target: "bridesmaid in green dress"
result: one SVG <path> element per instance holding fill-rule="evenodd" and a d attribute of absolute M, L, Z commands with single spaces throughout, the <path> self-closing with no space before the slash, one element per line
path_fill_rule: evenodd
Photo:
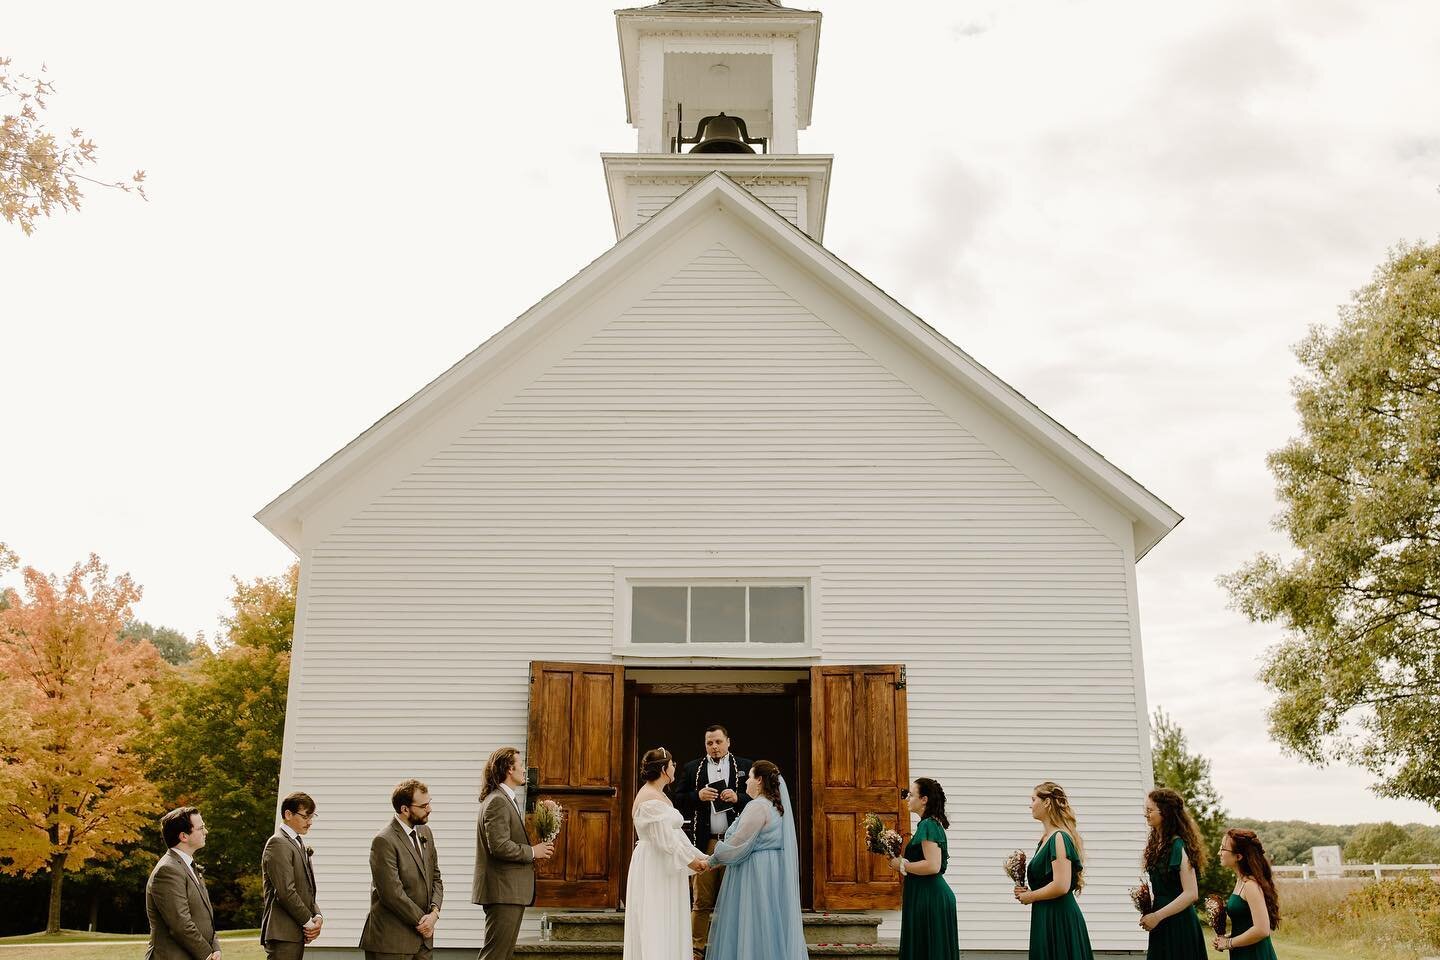
<path fill-rule="evenodd" d="M 921 817 L 901 856 L 889 860 L 890 867 L 902 875 L 903 890 L 899 960 L 959 960 L 957 913 L 955 895 L 943 875 L 948 864 L 947 830 L 949 822 L 944 809 L 945 795 L 939 783 L 932 779 L 921 777 L 912 782 L 906 793 L 910 812 Z"/>
<path fill-rule="evenodd" d="M 1027 870 L 1028 889 L 1020 885 L 1015 886 L 1015 898 L 1023 904 L 1033 905 L 1030 928 L 1029 960 L 1094 960 L 1086 923 L 1074 895 L 1083 887 L 1083 845 L 1073 810 L 1063 789 L 1058 784 L 1048 781 L 1037 786 L 1030 798 L 1031 816 L 1043 824 L 1042 838 L 1030 860 Z"/>
<path fill-rule="evenodd" d="M 1225 834 L 1220 847 L 1220 863 L 1237 874 L 1237 884 L 1226 904 L 1231 926 L 1231 936 L 1215 936 L 1213 945 L 1217 951 L 1231 951 L 1236 960 L 1278 960 L 1270 935 L 1280 922 L 1278 898 L 1269 863 L 1258 836 L 1251 830 L 1233 828 Z"/>
<path fill-rule="evenodd" d="M 1149 932 L 1148 960 L 1206 960 L 1207 954 L 1199 919 L 1193 907 L 1199 896 L 1198 873 L 1204 869 L 1206 855 L 1200 833 L 1181 796 L 1174 790 L 1162 788 L 1149 792 L 1145 806 L 1145 815 L 1150 831 L 1143 859 L 1154 901 L 1153 911 L 1140 918 L 1140 926 Z"/>

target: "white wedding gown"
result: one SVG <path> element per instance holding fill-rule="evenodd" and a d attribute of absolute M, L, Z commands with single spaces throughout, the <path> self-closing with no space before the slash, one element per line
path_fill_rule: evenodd
<path fill-rule="evenodd" d="M 627 884 L 623 955 L 624 960 L 689 960 L 692 954 L 689 892 L 690 862 L 696 859 L 705 860 L 707 856 L 691 844 L 682 829 L 683 819 L 679 811 L 665 801 L 653 799 L 642 802 L 635 811 L 633 819 L 638 841 L 630 861 Z"/>

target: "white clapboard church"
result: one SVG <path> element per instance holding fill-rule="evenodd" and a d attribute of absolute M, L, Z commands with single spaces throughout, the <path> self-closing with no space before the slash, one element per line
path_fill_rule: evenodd
<path fill-rule="evenodd" d="M 483 939 L 483 911 L 469 902 L 482 762 L 496 746 L 519 745 L 538 774 L 528 797 L 552 796 L 570 810 L 557 857 L 546 865 L 522 939 L 535 940 L 544 917 L 620 910 L 632 836 L 628 819 L 638 754 L 656 744 L 699 757 L 706 724 L 726 723 L 738 755 L 776 760 L 793 786 L 802 840 L 802 899 L 818 917 L 818 939 L 882 940 L 860 955 L 894 956 L 900 887 L 863 841 L 863 814 L 905 817 L 897 791 L 916 775 L 938 778 L 950 795 L 950 869 L 966 956 L 1026 949 L 1029 912 L 1013 902 L 1001 859 L 1038 838 L 1027 800 L 1036 782 L 1055 778 L 1071 792 L 1089 849 L 1083 907 L 1098 950 L 1144 949 L 1127 891 L 1138 874 L 1144 792 L 1152 784 L 1134 564 L 1181 519 L 1174 511 L 822 245 L 832 157 L 798 151 L 810 118 L 821 16 L 763 0 L 666 0 L 616 12 L 628 119 L 638 131 L 638 151 L 602 157 L 618 240 L 612 248 L 266 506 L 257 518 L 299 555 L 301 575 L 280 791 L 308 790 L 322 813 L 312 840 L 325 927 L 317 948 L 354 952 L 368 904 L 367 842 L 388 818 L 391 786 L 411 775 L 429 782 L 447 894 L 435 945 L 471 956 Z M 521 949 L 618 957 L 620 945 L 560 947 L 553 941 Z M 604 917 L 562 935 L 592 941 L 614 935 Z"/>

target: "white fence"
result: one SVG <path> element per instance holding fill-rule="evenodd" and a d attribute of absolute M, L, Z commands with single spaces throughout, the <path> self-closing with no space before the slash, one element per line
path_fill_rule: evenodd
<path fill-rule="evenodd" d="M 1345 876 L 1361 876 L 1368 875 L 1378 879 L 1386 875 L 1396 875 L 1413 872 L 1418 872 L 1433 875 L 1440 873 L 1440 865 L 1434 864 L 1347 864 L 1336 867 L 1317 868 L 1314 864 L 1290 865 L 1275 865 L 1271 868 L 1274 875 L 1281 878 L 1307 880 L 1320 879 L 1332 879 Z"/>

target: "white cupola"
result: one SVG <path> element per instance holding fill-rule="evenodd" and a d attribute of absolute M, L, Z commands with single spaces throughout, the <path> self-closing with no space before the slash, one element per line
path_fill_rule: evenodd
<path fill-rule="evenodd" d="M 810 124 L 821 13 L 790 9 L 770 0 L 662 0 L 654 5 L 616 11 L 628 122 L 638 130 L 637 153 L 602 155 L 618 239 L 631 231 L 709 173 L 719 171 L 730 176 L 781 215 L 817 240 L 822 238 L 831 156 L 799 154 L 797 133 Z"/>

